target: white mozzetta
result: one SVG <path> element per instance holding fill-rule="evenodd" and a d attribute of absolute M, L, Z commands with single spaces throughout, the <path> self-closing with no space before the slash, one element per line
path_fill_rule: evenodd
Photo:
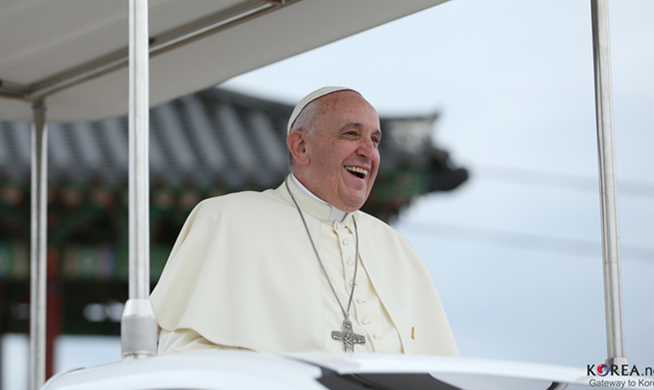
<path fill-rule="evenodd" d="M 325 292 L 325 278 L 314 255 L 304 227 L 284 185 L 261 193 L 243 192 L 205 200 L 198 205 L 189 216 L 172 251 L 160 280 L 151 297 L 160 327 L 168 331 L 191 329 L 215 344 L 261 351 L 308 352 L 333 350 L 327 343 L 334 341 L 325 336 L 340 328 L 325 324 L 339 324 L 343 321 L 341 311 L 330 307 L 333 294 Z M 357 278 L 362 288 L 360 296 L 366 305 L 378 299 L 378 310 L 382 305 L 387 314 L 375 314 L 375 321 L 385 315 L 397 334 L 388 336 L 398 338 L 403 353 L 458 355 L 454 339 L 436 291 L 426 269 L 415 248 L 401 235 L 379 220 L 358 210 L 341 223 L 348 237 L 353 214 L 357 221 L 360 238 L 360 257 L 363 268 Z M 312 200 L 289 180 L 290 188 L 304 213 L 311 234 L 321 256 L 331 250 L 322 247 L 323 224 L 330 218 L 331 206 Z M 370 309 L 358 308 L 355 303 L 356 322 L 362 324 Z M 391 332 L 385 331 L 366 332 L 367 344 L 375 332 L 385 337 Z M 346 295 L 346 288 L 340 285 L 337 293 Z"/>

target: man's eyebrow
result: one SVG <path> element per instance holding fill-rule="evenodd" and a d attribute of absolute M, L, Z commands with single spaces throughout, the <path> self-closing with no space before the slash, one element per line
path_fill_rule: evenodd
<path fill-rule="evenodd" d="M 353 128 L 361 128 L 364 126 L 360 123 L 356 122 L 351 122 L 349 123 L 348 123 L 341 128 L 341 131 L 348 130 L 346 129 Z M 378 129 L 373 132 L 373 135 L 377 135 L 381 137 L 382 135 L 382 133 L 380 129 Z"/>
<path fill-rule="evenodd" d="M 356 122 L 352 122 L 345 124 L 341 129 L 341 131 L 351 128 L 360 128 L 364 126 L 360 123 Z"/>

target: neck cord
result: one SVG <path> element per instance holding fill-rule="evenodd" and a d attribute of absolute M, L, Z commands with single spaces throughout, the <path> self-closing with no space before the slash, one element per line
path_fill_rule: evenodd
<path fill-rule="evenodd" d="M 351 287 L 350 297 L 348 302 L 347 311 L 344 308 L 339 298 L 338 297 L 331 281 L 322 262 L 310 233 L 308 226 L 302 212 L 289 187 L 288 180 L 285 180 L 286 188 L 290 195 L 302 220 L 303 223 L 316 257 L 333 293 L 341 309 L 346 320 L 348 319 L 351 306 L 353 299 L 353 295 L 356 284 L 356 277 L 358 265 L 359 249 L 359 243 L 358 228 L 353 214 L 352 216 L 355 233 L 356 250 L 354 275 Z"/>

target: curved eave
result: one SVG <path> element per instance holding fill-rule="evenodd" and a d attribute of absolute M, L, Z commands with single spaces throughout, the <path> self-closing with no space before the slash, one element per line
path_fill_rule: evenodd
<path fill-rule="evenodd" d="M 151 107 L 220 83 L 230 78 L 357 33 L 438 4 L 445 0 L 414 0 L 408 1 L 386 0 L 298 0 L 278 7 L 271 11 L 152 57 L 150 63 Z M 62 0 L 53 5 L 45 0 L 38 0 L 28 3 L 14 2 L 0 7 L 0 20 L 10 18 L 0 25 L 0 79 L 4 88 L 36 86 L 43 80 L 112 53 L 119 52 L 127 47 L 127 2 L 89 2 L 85 0 Z M 128 106 L 128 69 L 124 67 L 46 96 L 48 121 L 64 122 L 97 120 L 126 114 Z M 161 0 L 150 5 L 150 37 L 160 36 L 181 26 L 240 5 L 267 3 L 263 1 L 184 2 L 177 0 Z M 0 99 L 0 120 L 24 121 L 33 119 L 29 100 L 10 98 L 6 92 Z"/>

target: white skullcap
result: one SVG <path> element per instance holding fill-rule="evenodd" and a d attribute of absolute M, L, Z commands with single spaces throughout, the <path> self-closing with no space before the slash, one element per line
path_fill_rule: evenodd
<path fill-rule="evenodd" d="M 334 86 L 327 86 L 314 91 L 305 96 L 295 107 L 289 119 L 287 129 L 287 133 L 290 133 L 292 127 L 297 118 L 305 107 L 310 103 L 315 100 L 323 96 L 339 91 L 352 91 L 358 94 L 358 92 L 350 88 Z"/>

